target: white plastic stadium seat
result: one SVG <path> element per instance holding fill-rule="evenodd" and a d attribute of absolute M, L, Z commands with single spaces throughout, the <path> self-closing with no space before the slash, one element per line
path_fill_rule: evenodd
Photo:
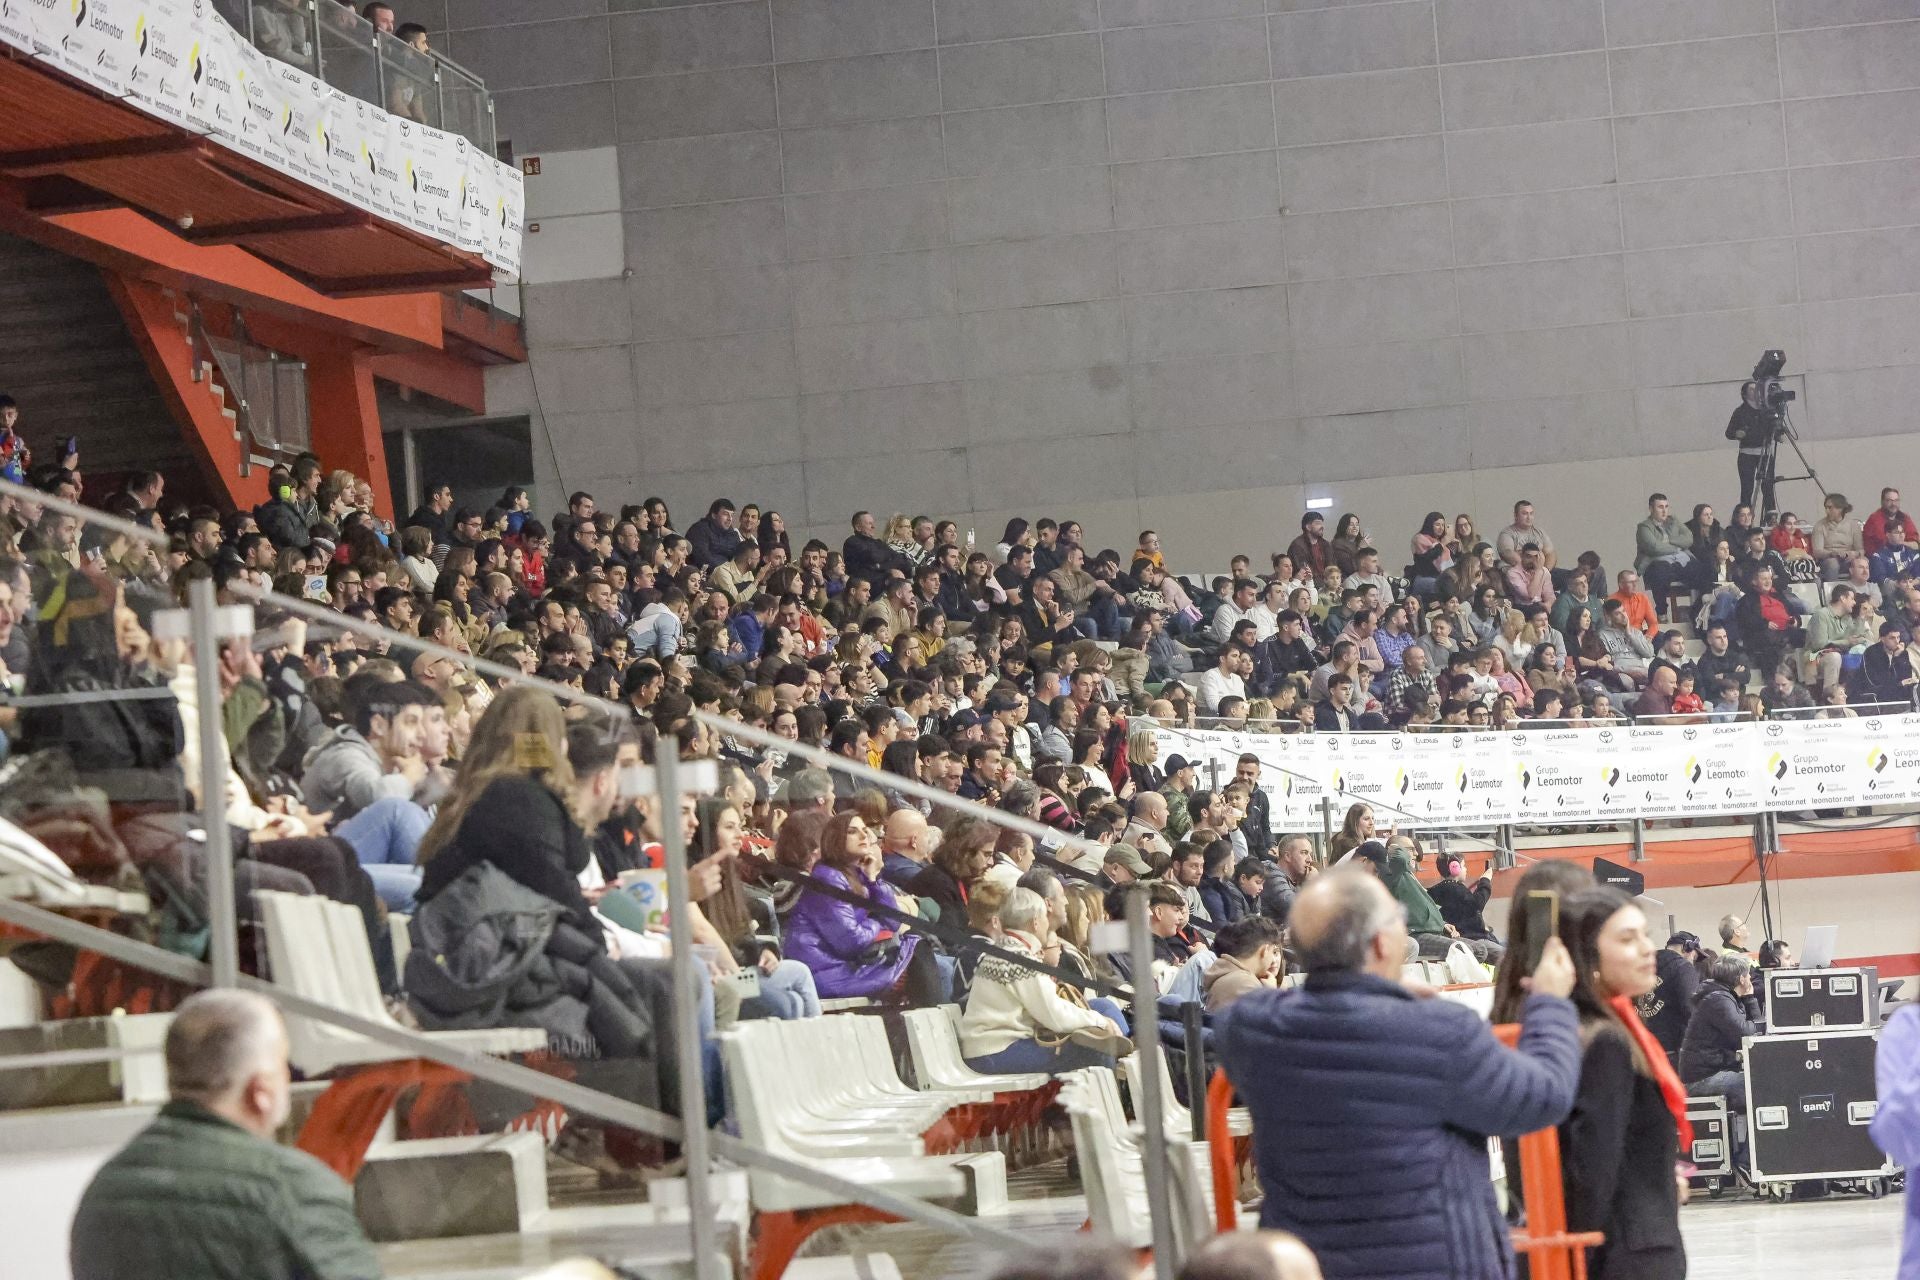
<path fill-rule="evenodd" d="M 323 898 L 261 890 L 256 896 L 261 905 L 274 984 L 371 1022 L 403 1030 L 389 1015 L 381 997 L 361 914 L 353 907 Z M 406 1059 L 413 1054 L 312 1019 L 291 1015 L 286 1019 L 293 1063 L 307 1075 L 320 1074 L 343 1066 Z M 498 1056 L 546 1049 L 548 1035 L 540 1028 L 502 1028 L 418 1033 L 438 1044 Z"/>
<path fill-rule="evenodd" d="M 970 1092 L 984 1090 L 990 1093 L 1024 1092 L 1044 1087 L 1050 1080 L 1044 1073 L 1014 1074 L 982 1074 L 966 1065 L 961 1054 L 952 1006 L 910 1010 L 903 1015 L 915 1077 L 921 1089 Z"/>
<path fill-rule="evenodd" d="M 1003 1212 L 1006 1201 L 1005 1161 L 998 1151 L 960 1156 L 925 1156 L 920 1134 L 953 1105 L 945 1098 L 884 1085 L 892 1060 L 877 1061 L 867 1033 L 818 1024 L 865 1019 L 813 1019 L 792 1022 L 765 1021 L 741 1024 L 722 1037 L 729 1094 L 743 1141 L 840 1177 L 981 1214 Z M 824 1207 L 844 1202 L 838 1195 L 754 1169 L 748 1175 L 754 1208 L 764 1212 L 783 1212 Z"/>

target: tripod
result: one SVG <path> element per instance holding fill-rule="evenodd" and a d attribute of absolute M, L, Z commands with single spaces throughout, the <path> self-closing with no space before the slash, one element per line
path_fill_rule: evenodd
<path fill-rule="evenodd" d="M 1799 445 L 1797 432 L 1784 405 L 1779 408 L 1774 428 L 1769 434 L 1754 481 L 1760 506 L 1759 523 L 1768 527 L 1775 523 L 1779 514 L 1775 489 L 1778 484 L 1812 479 L 1824 499 L 1828 492 L 1812 464 Z M 1782 476 L 1777 473 L 1779 444 L 1782 440 L 1786 441 L 1804 470 L 1803 474 Z"/>

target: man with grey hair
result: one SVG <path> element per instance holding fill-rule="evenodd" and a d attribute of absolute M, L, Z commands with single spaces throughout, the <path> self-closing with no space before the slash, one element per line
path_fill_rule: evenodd
<path fill-rule="evenodd" d="M 1066 925 L 1067 897 L 1063 882 L 1057 874 L 1045 867 L 1032 867 L 1019 878 L 1017 887 L 1032 891 L 1044 901 L 1051 926 L 1056 933 Z"/>
<path fill-rule="evenodd" d="M 1578 1017 L 1568 998 L 1576 976 L 1564 945 L 1552 938 L 1531 975 L 1517 1054 L 1502 1047 L 1483 1018 L 1465 1005 L 1417 997 L 1399 982 L 1409 940 L 1402 910 L 1377 879 L 1353 868 L 1321 874 L 1300 891 L 1290 913 L 1290 937 L 1308 977 L 1297 992 L 1252 992 L 1221 1016 L 1217 1039 L 1223 1064 L 1254 1121 L 1256 1162 L 1265 1194 L 1260 1227 L 1294 1232 L 1314 1251 L 1328 1280 L 1401 1275 L 1479 1280 L 1513 1274 L 1513 1255 L 1487 1172 L 1486 1137 L 1525 1133 L 1561 1122 L 1573 1106 L 1581 1057 Z"/>
<path fill-rule="evenodd" d="M 798 770 L 787 783 L 783 794 L 790 816 L 808 812 L 817 812 L 824 816 L 830 816 L 833 810 L 835 787 L 835 778 L 825 769 L 811 767 Z"/>
<path fill-rule="evenodd" d="M 175 1013 L 164 1044 L 171 1099 L 152 1123 L 103 1166 L 82 1198 L 70 1235 L 70 1261 L 74 1280 L 145 1280 L 152 1276 L 208 1280 L 377 1280 L 382 1270 L 355 1216 L 351 1191 L 338 1175 L 314 1157 L 274 1141 L 290 1110 L 288 1043 L 281 1017 L 269 1001 L 251 993 L 217 989 L 192 995 Z"/>
<path fill-rule="evenodd" d="M 1741 1052 L 1745 1038 L 1763 1033 L 1762 1012 L 1754 990 L 1753 967 L 1744 955 L 1724 952 L 1710 959 L 1678 1056 L 1678 1072 L 1690 1096 L 1725 1096 L 1731 1111 L 1745 1110 L 1746 1086 L 1741 1064 Z"/>
<path fill-rule="evenodd" d="M 1745 921 L 1737 915 L 1727 914 L 1719 920 L 1717 930 L 1720 941 L 1722 954 L 1745 957 L 1750 934 Z"/>

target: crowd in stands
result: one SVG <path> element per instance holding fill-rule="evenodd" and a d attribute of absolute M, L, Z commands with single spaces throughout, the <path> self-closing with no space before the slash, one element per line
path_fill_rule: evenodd
<path fill-rule="evenodd" d="M 224 755 L 242 922 L 261 887 L 323 894 L 361 910 L 383 988 L 425 1027 L 527 1022 L 607 1069 L 608 1088 L 670 1110 L 677 1100 L 665 934 L 620 908 L 624 889 L 662 867 L 668 823 L 692 850 L 690 921 L 710 978 L 698 990 L 703 1038 L 741 1017 L 810 1017 L 834 999 L 963 1004 L 963 1053 L 981 1070 L 1062 1072 L 1131 1050 L 1122 1006 L 1094 993 L 1141 981 L 1216 1012 L 1280 981 L 1291 913 L 1316 869 L 1308 839 L 1273 832 L 1256 756 L 1210 787 L 1182 755 L 1161 756 L 1152 722 L 1218 721 L 1272 731 L 1392 727 L 1437 731 L 1649 715 L 1850 714 L 1849 701 L 1911 703 L 1919 602 L 1912 523 L 1891 487 L 1863 525 L 1837 494 L 1811 531 L 1789 515 L 1764 530 L 1742 506 L 1724 529 L 1704 504 L 1684 523 L 1653 494 L 1633 564 L 1609 579 L 1593 552 L 1567 562 L 1529 502 L 1489 539 L 1436 511 L 1413 528 L 1407 564 L 1389 566 L 1358 517 L 1310 514 L 1261 575 L 1240 555 L 1219 576 L 1180 577 L 1152 530 L 1128 553 L 1091 549 L 1075 519 L 1013 519 L 991 547 L 947 519 L 857 512 L 841 545 L 792 540 L 779 512 L 717 499 L 683 530 L 660 498 L 611 511 L 583 490 L 544 523 L 517 487 L 488 507 L 458 506 L 444 483 L 399 522 L 377 512 L 369 482 L 306 453 L 271 472 L 268 499 L 249 512 L 175 501 L 161 475 L 137 472 L 109 492 L 83 476 L 76 441 L 36 464 L 11 401 L 0 400 L 0 460 L 35 490 L 152 530 L 154 544 L 24 495 L 0 498 L 0 674 L 29 705 L 3 713 L 10 755 L 0 808 L 82 869 L 134 868 L 155 892 L 177 946 L 204 946 L 203 847 L 190 836 L 205 751 Z M 1421 845 L 1356 804 L 1328 852 L 1391 898 L 1417 951 L 1500 963 L 1504 951 L 1481 914 L 1491 887 L 1443 856 L 1423 884 Z M 221 741 L 198 741 L 197 686 L 185 642 L 153 638 L 153 616 L 205 579 L 231 604 L 271 592 L 382 630 L 379 639 L 259 601 L 252 638 L 220 643 Z M 718 791 L 661 814 L 638 777 L 667 736 L 683 758 L 718 761 Z M 1096 953 L 1091 933 L 1145 882 L 1154 973 Z M 395 967 L 385 914 L 411 911 L 417 945 L 404 975 Z M 1037 824 L 1041 840 L 928 797 L 927 788 Z M 502 978 L 484 947 L 510 945 L 545 962 Z M 503 916 L 550 923 L 507 942 L 474 924 Z M 112 811 L 71 822 L 75 787 L 104 790 Z M 1680 623 L 1691 614 L 1705 642 L 1693 655 Z M 1802 581 L 1827 595 L 1813 610 L 1792 589 Z"/>

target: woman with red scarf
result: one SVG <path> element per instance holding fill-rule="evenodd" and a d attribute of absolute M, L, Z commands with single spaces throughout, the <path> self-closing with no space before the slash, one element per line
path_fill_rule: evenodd
<path fill-rule="evenodd" d="M 1604 1233 L 1607 1242 L 1589 1252 L 1591 1280 L 1683 1280 L 1688 1269 L 1677 1215 L 1686 1187 L 1677 1153 L 1691 1148 L 1684 1090 L 1658 1043 L 1639 1020 L 1633 1001 L 1656 986 L 1656 948 L 1642 910 L 1616 888 L 1594 887 L 1569 894 L 1561 904 L 1559 932 L 1573 959 L 1578 976 L 1571 998 L 1579 1011 L 1584 1048 L 1579 1088 L 1573 1110 L 1559 1128 L 1568 1230 Z"/>

